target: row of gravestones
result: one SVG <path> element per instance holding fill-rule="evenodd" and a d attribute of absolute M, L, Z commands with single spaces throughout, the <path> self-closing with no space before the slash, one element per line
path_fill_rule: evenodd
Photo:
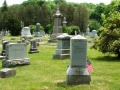
<path fill-rule="evenodd" d="M 87 57 L 86 59 L 87 47 L 87 40 L 83 37 L 79 35 L 76 36 L 72 38 L 67 34 L 65 33 L 57 37 L 58 41 L 57 47 L 56 54 L 53 55 L 53 58 L 59 57 L 62 58 L 62 59 L 70 56 L 70 64 L 67 70 L 67 77 L 66 81 L 68 85 L 81 84 L 89 84 L 91 79 L 90 76 L 90 75 L 86 67 L 86 61 Z M 19 65 L 29 65 L 30 63 L 30 59 L 28 58 L 26 58 L 26 44 L 24 43 L 7 43 L 5 47 L 6 48 L 5 55 L 6 53 L 6 57 L 3 59 L 2 60 L 2 67 L 11 67 Z M 36 52 L 36 48 L 33 48 L 33 46 L 31 46 L 31 52 L 33 49 L 33 51 L 35 50 Z M 10 70 L 14 73 L 12 74 L 15 74 L 15 72 L 14 70 Z M 32 44 L 36 41 L 32 41 L 34 42 L 31 42 L 31 45 Z M 8 69 L 6 70 L 5 68 L 5 71 L 9 71 Z M 70 55 L 69 53 L 70 51 Z M 38 53 L 38 50 L 37 51 Z"/>

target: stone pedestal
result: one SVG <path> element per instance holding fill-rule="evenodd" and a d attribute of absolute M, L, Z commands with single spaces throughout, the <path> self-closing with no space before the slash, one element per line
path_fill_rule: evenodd
<path fill-rule="evenodd" d="M 61 20 L 63 16 L 59 11 L 59 9 L 57 9 L 56 13 L 53 15 L 54 19 L 53 33 L 52 34 L 49 40 L 47 41 L 52 42 L 57 42 L 57 36 L 61 35 L 62 33 L 62 26 L 61 25 L 62 21 Z"/>
<path fill-rule="evenodd" d="M 90 75 L 86 67 L 87 57 L 87 42 L 86 38 L 85 38 L 82 36 L 78 35 L 76 36 L 72 38 L 71 37 L 70 44 L 70 48 L 71 46 L 70 51 L 70 65 L 68 69 L 67 70 L 67 74 L 66 83 L 67 85 L 71 85 L 86 84 L 90 84 L 91 79 L 90 76 Z"/>
<path fill-rule="evenodd" d="M 16 74 L 16 70 L 14 70 L 9 68 L 5 68 L 1 70 L 0 71 L 0 76 L 1 78 L 5 78 L 9 77 L 17 75 Z"/>
<path fill-rule="evenodd" d="M 68 59 L 70 56 L 70 40 L 71 36 L 67 35 L 69 34 L 64 33 L 61 35 L 57 36 L 57 43 L 58 41 L 57 46 L 56 52 L 53 56 L 53 59 Z"/>

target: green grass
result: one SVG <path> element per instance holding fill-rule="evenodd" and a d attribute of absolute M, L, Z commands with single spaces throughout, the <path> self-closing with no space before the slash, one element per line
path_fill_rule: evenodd
<path fill-rule="evenodd" d="M 88 57 L 91 61 L 94 69 L 92 73 L 90 73 L 91 77 L 91 81 L 90 85 L 66 85 L 66 73 L 67 67 L 70 63 L 70 59 L 62 60 L 52 59 L 53 54 L 55 53 L 56 48 L 57 47 L 51 44 L 53 43 L 49 43 L 52 45 L 47 45 L 47 41 L 46 43 L 45 41 L 46 45 L 42 44 L 38 47 L 39 53 L 31 54 L 27 54 L 27 57 L 30 58 L 30 62 L 31 64 L 26 66 L 22 66 L 14 67 L 13 70 L 14 68 L 17 72 L 15 77 L 4 78 L 0 78 L 0 90 L 120 90 L 120 69 L 119 71 L 120 64 L 120 60 L 117 59 L 113 57 L 107 57 L 103 54 L 95 50 L 93 50 L 89 49 L 90 47 L 88 46 L 88 50 L 87 55 Z M 28 45 L 27 52 L 29 52 L 29 47 Z M 2 68 L 2 64 L 0 64 L 1 70 Z"/>

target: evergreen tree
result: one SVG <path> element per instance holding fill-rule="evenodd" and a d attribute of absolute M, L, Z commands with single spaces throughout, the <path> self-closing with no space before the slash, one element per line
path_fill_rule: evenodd
<path fill-rule="evenodd" d="M 8 10 L 7 4 L 6 0 L 4 0 L 4 2 L 1 8 L 2 13 L 3 12 Z"/>

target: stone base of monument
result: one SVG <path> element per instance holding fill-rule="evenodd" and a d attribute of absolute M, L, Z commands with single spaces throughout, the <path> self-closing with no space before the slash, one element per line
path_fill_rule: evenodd
<path fill-rule="evenodd" d="M 70 54 L 53 54 L 53 59 L 69 59 L 70 58 Z"/>
<path fill-rule="evenodd" d="M 70 54 L 68 53 L 70 53 L 70 49 L 57 49 L 56 52 L 56 54 L 53 54 L 53 59 L 69 59 L 70 58 Z"/>
<path fill-rule="evenodd" d="M 67 68 L 67 73 L 66 84 L 69 85 L 73 85 L 86 84 L 90 84 L 91 78 L 89 73 L 87 69 L 85 68 L 79 67 L 75 67 L 73 68 L 69 66 L 68 70 Z"/>
<path fill-rule="evenodd" d="M 38 49 L 29 49 L 31 50 L 27 53 L 31 54 L 34 53 L 39 53 Z"/>
<path fill-rule="evenodd" d="M 9 68 L 5 68 L 0 71 L 0 76 L 1 78 L 5 78 L 13 76 L 17 75 L 16 74 L 16 70 L 14 70 Z"/>
<path fill-rule="evenodd" d="M 35 32 L 34 38 L 35 37 L 42 37 L 41 33 L 39 32 Z"/>
<path fill-rule="evenodd" d="M 2 62 L 2 67 L 5 68 L 18 66 L 25 65 L 30 65 L 30 59 L 29 58 L 26 58 L 22 59 L 17 59 L 7 60 L 3 59 Z"/>

